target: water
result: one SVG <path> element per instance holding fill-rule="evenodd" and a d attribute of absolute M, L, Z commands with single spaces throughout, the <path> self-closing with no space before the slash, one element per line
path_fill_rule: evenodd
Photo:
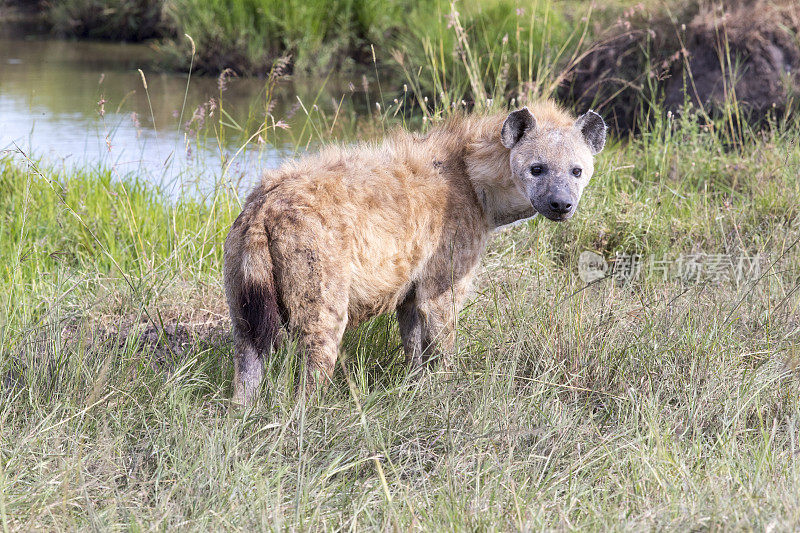
<path fill-rule="evenodd" d="M 316 128 L 308 126 L 306 111 L 320 115 L 315 120 L 323 123 L 336 113 L 344 96 L 351 116 L 360 101 L 364 109 L 369 98 L 345 80 L 324 83 L 324 79 L 279 84 L 272 92 L 272 107 L 267 109 L 267 80 L 231 78 L 221 94 L 217 78 L 192 76 L 187 88 L 188 74 L 157 72 L 150 68 L 157 54 L 149 45 L 57 40 L 29 36 L 0 27 L 0 150 L 18 151 L 52 165 L 95 168 L 103 164 L 120 177 L 133 176 L 158 185 L 170 196 L 183 189 L 202 190 L 222 181 L 246 188 L 265 169 L 277 167 L 283 159 L 314 145 Z M 253 137 L 269 111 L 275 121 L 284 120 L 290 129 L 272 128 Z M 220 113 L 220 103 L 226 114 Z"/>

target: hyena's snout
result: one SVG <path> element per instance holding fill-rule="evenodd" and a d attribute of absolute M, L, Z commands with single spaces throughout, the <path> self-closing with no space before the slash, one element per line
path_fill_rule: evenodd
<path fill-rule="evenodd" d="M 554 221 L 563 221 L 568 219 L 573 216 L 577 208 L 578 200 L 571 191 L 562 189 L 556 189 L 538 198 L 532 199 L 532 204 L 536 210 L 547 218 Z"/>
<path fill-rule="evenodd" d="M 563 217 L 571 215 L 573 211 L 573 207 L 574 203 L 571 195 L 563 193 L 557 193 L 551 195 L 547 200 L 551 212 L 558 216 Z"/>

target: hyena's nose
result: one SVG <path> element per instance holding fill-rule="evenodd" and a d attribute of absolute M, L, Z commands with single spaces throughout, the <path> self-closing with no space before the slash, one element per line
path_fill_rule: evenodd
<path fill-rule="evenodd" d="M 571 199 L 567 197 L 561 196 L 554 196 L 550 198 L 549 204 L 552 210 L 557 213 L 564 214 L 568 213 L 572 207 Z"/>

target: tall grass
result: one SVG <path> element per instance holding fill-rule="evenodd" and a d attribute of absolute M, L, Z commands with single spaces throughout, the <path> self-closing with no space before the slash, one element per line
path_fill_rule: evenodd
<path fill-rule="evenodd" d="M 274 59 L 282 55 L 291 55 L 297 69 L 302 70 L 340 63 L 348 55 L 364 54 L 370 42 L 385 40 L 384 33 L 391 32 L 399 27 L 400 16 L 409 6 L 402 2 L 389 2 L 379 8 L 376 3 L 367 1 L 305 2 L 279 2 L 268 0 L 217 0 L 209 2 L 190 0 L 176 0 L 169 4 L 168 10 L 180 31 L 193 36 L 198 46 L 198 65 L 202 70 L 219 71 L 231 67 L 244 74 L 263 74 Z M 183 49 L 178 49 L 178 57 L 183 57 Z"/>
<path fill-rule="evenodd" d="M 57 0 L 48 5 L 47 16 L 56 32 L 85 37 L 138 40 L 161 37 L 160 48 L 173 67 L 186 68 L 189 56 L 183 34 L 191 35 L 196 45 L 196 65 L 200 72 L 217 73 L 232 67 L 237 73 L 265 75 L 276 58 L 289 56 L 295 72 L 311 72 L 336 66 L 340 71 L 371 64 L 376 60 L 390 63 L 393 50 L 400 49 L 418 66 L 433 58 L 443 63 L 440 81 L 450 78 L 451 71 L 458 70 L 466 37 L 487 53 L 487 57 L 474 57 L 483 75 L 497 76 L 501 81 L 532 80 L 536 69 L 546 64 L 532 65 L 532 51 L 539 57 L 550 38 L 562 44 L 570 32 L 564 16 L 549 0 L 522 3 L 511 0 L 465 0 L 456 6 L 445 0 L 377 2 L 373 0 L 339 0 L 332 2 L 311 2 L 263 0 L 153 0 L 135 1 L 119 0 L 110 5 L 89 0 Z M 499 68 L 510 60 L 515 68 L 503 74 Z M 457 21 L 458 34 L 449 31 Z"/>
<path fill-rule="evenodd" d="M 797 434 L 800 417 L 796 370 L 800 271 L 796 127 L 751 140 L 740 152 L 725 151 L 712 130 L 667 121 L 640 139 L 608 148 L 576 221 L 559 226 L 535 220 L 500 233 L 491 244 L 473 300 L 461 317 L 454 370 L 406 383 L 394 319 L 379 319 L 348 335 L 342 365 L 326 398 L 313 408 L 295 402 L 291 345 L 270 361 L 268 385 L 256 409 L 237 417 L 228 412 L 230 352 L 221 286 L 221 243 L 237 202 L 220 194 L 212 204 L 184 197 L 171 204 L 143 186 L 96 173 L 61 175 L 50 168 L 2 162 L 3 347 L 2 464 L 3 505 L 9 529 L 161 528 L 188 529 L 507 529 L 794 528 L 800 518 Z M 587 287 L 577 278 L 576 255 L 587 248 L 607 255 L 621 249 L 661 259 L 694 252 L 763 254 L 763 277 L 717 283 L 644 275 L 624 287 L 610 279 Z"/>
<path fill-rule="evenodd" d="M 441 97 L 450 101 L 441 102 L 443 107 L 460 106 L 463 98 L 484 107 L 489 99 L 501 103 L 514 98 L 520 103 L 529 99 L 547 97 L 554 93 L 559 81 L 559 74 L 554 70 L 563 66 L 578 49 L 577 43 L 587 26 L 579 24 L 570 26 L 561 12 L 548 0 L 520 3 L 501 1 L 439 4 L 435 18 L 426 12 L 418 13 L 419 21 L 412 19 L 408 33 L 400 37 L 401 48 L 394 52 L 395 59 L 412 79 L 416 91 L 430 94 L 435 101 Z M 414 70 L 418 65 L 425 65 L 423 69 Z"/>

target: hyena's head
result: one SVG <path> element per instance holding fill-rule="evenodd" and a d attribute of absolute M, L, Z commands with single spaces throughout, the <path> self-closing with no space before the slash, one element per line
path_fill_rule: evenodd
<path fill-rule="evenodd" d="M 562 221 L 569 219 L 574 214 L 583 191 L 594 171 L 593 156 L 602 150 L 606 137 L 606 126 L 603 120 L 597 113 L 590 111 L 578 118 L 572 125 L 567 127 L 538 123 L 527 107 L 510 113 L 502 126 L 501 137 L 503 145 L 510 150 L 510 162 L 512 179 L 529 200 L 536 211 L 551 220 Z"/>

